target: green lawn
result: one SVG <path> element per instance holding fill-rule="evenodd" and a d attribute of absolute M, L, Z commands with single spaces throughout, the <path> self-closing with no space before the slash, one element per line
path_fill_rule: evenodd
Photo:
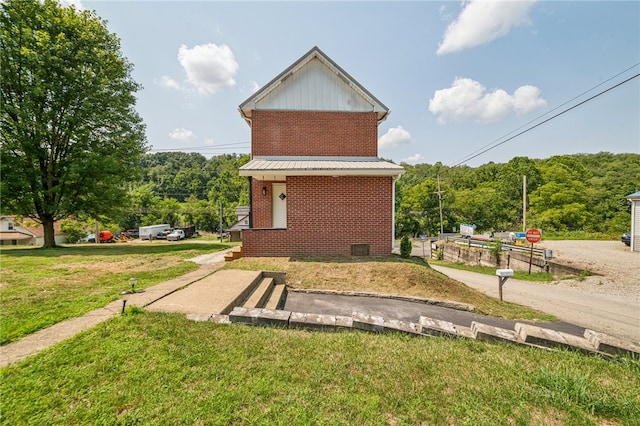
<path fill-rule="evenodd" d="M 640 361 L 627 358 L 614 362 L 574 352 L 553 352 L 513 345 L 441 338 L 420 338 L 359 332 L 328 333 L 192 322 L 179 315 L 152 313 L 133 309 L 16 365 L 0 370 L 1 423 L 6 425 L 39 424 L 254 425 L 263 424 L 301 425 L 316 424 L 371 425 L 565 425 L 640 425 Z"/>
<path fill-rule="evenodd" d="M 183 260 L 202 254 L 220 250 L 229 246 L 213 243 L 194 243 L 188 242 L 177 244 L 161 241 L 152 243 L 132 243 L 77 245 L 53 249 L 31 248 L 3 248 L 0 254 L 0 303 L 2 307 L 0 314 L 0 344 L 6 344 L 24 336 L 68 318 L 76 317 L 103 306 L 120 297 L 120 292 L 129 289 L 129 279 L 133 277 L 138 279 L 137 289 L 142 289 L 197 269 L 199 265 Z"/>
<path fill-rule="evenodd" d="M 469 271 L 494 276 L 496 275 L 496 266 L 492 267 L 479 265 L 469 265 L 462 262 L 455 262 L 440 260 L 429 259 L 428 263 L 456 269 Z M 550 282 L 554 279 L 553 274 L 545 272 L 533 272 L 530 274 L 526 271 L 519 271 L 515 270 L 513 278 L 524 281 L 539 282 Z"/>

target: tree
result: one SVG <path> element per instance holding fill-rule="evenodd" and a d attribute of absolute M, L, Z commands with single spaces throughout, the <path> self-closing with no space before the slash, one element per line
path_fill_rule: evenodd
<path fill-rule="evenodd" d="M 140 87 L 131 77 L 132 65 L 121 55 L 119 39 L 107 30 L 105 22 L 89 11 L 78 11 L 72 7 L 63 7 L 55 0 L 5 0 L 0 6 L 0 74 L 2 83 L 0 93 L 0 125 L 1 185 L 3 209 L 35 219 L 44 226 L 45 247 L 55 247 L 53 223 L 70 216 L 84 214 L 94 217 L 111 213 L 126 201 L 127 183 L 136 179 L 139 159 L 146 149 L 143 123 L 135 110 L 135 93 Z"/>

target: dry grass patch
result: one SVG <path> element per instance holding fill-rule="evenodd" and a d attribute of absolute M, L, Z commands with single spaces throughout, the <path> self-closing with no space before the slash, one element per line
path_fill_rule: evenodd
<path fill-rule="evenodd" d="M 175 256 L 166 256 L 162 257 L 151 258 L 129 257 L 123 257 L 116 260 L 107 260 L 95 262 L 71 263 L 61 263 L 50 266 L 50 269 L 65 269 L 69 271 L 84 271 L 92 273 L 108 273 L 118 271 L 127 271 L 131 273 L 157 270 L 174 266 L 184 261 L 181 257 Z"/>

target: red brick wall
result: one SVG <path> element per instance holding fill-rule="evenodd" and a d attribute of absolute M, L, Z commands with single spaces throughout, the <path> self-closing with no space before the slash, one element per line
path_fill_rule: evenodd
<path fill-rule="evenodd" d="M 375 112 L 339 112 L 254 110 L 252 121 L 252 156 L 358 156 L 377 157 L 377 117 Z"/>
<path fill-rule="evenodd" d="M 253 204 L 252 211 L 253 228 L 272 228 L 272 191 L 271 182 L 252 179 L 252 183 L 251 187 L 252 195 L 251 199 Z M 262 195 L 262 187 L 266 188 L 266 195 Z"/>
<path fill-rule="evenodd" d="M 351 244 L 359 243 L 370 244 L 370 255 L 387 255 L 391 254 L 392 222 L 392 177 L 314 177 L 295 176 L 287 178 L 287 230 L 255 229 L 260 227 L 256 215 L 263 215 L 256 208 L 260 198 L 268 198 L 270 204 L 271 186 L 266 197 L 261 194 L 261 181 L 255 181 L 253 195 L 254 207 L 254 230 L 243 231 L 243 255 L 249 256 L 347 255 L 351 254 Z"/>

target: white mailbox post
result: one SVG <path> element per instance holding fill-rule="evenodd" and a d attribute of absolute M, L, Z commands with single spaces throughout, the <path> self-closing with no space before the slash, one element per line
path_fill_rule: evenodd
<path fill-rule="evenodd" d="M 513 276 L 515 274 L 514 273 L 513 269 L 497 269 L 496 272 L 497 277 L 498 275 L 499 283 L 499 298 L 501 302 L 503 300 L 502 293 L 502 289 L 508 278 Z"/>

